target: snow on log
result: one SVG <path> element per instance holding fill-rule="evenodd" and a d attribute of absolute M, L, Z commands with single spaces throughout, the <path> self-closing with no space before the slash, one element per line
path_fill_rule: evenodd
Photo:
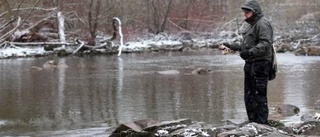
<path fill-rule="evenodd" d="M 49 45 L 62 45 L 60 46 L 64 45 L 68 45 L 71 46 L 75 45 L 74 43 L 60 42 L 8 42 L 12 45 L 21 46 L 34 46 Z"/>

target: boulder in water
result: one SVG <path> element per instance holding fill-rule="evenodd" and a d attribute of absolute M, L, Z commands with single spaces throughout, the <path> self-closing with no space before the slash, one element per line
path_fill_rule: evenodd
<path fill-rule="evenodd" d="M 275 109 L 277 112 L 283 116 L 292 116 L 297 114 L 301 111 L 300 110 L 297 106 L 289 104 L 284 104 L 282 105 L 276 106 Z"/>

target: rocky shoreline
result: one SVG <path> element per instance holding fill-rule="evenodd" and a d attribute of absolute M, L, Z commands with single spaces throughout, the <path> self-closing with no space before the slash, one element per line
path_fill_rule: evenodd
<path fill-rule="evenodd" d="M 273 137 L 300 137 L 304 136 L 313 137 L 320 136 L 320 113 L 317 112 L 317 107 L 314 114 L 299 114 L 301 109 L 296 106 L 289 104 L 283 104 L 270 109 L 269 121 L 269 125 L 265 125 L 254 123 L 250 123 L 246 120 L 234 119 L 229 119 L 225 121 L 223 125 L 217 125 L 209 124 L 204 122 L 194 121 L 188 118 L 169 121 L 158 121 L 151 119 L 143 119 L 130 122 L 123 123 L 114 128 L 109 129 L 106 133 L 110 133 L 109 137 L 194 137 L 192 136 L 199 137 L 254 137 L 258 136 Z M 290 121 L 290 122 L 286 121 L 285 119 L 292 116 L 299 117 L 299 120 Z"/>
<path fill-rule="evenodd" d="M 193 136 L 200 137 L 253 137 L 257 136 L 276 137 L 284 137 L 307 136 L 320 136 L 320 113 L 315 113 L 314 115 L 306 114 L 301 117 L 301 121 L 290 125 L 286 125 L 280 121 L 269 120 L 270 125 L 263 125 L 255 123 L 249 123 L 243 120 L 227 120 L 226 124 L 221 126 L 216 126 L 202 122 L 197 122 L 190 119 L 181 119 L 170 121 L 165 121 L 159 122 L 152 119 L 145 119 L 121 124 L 116 128 L 111 133 L 110 137 L 189 137 Z"/>

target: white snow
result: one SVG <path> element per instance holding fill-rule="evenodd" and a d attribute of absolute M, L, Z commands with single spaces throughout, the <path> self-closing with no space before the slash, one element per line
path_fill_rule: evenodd
<path fill-rule="evenodd" d="M 25 57 L 31 55 L 38 55 L 36 54 L 42 55 L 46 53 L 46 52 L 43 47 L 24 48 L 18 47 L 9 47 L 7 48 L 1 49 L 0 52 L 0 58 L 17 57 Z"/>

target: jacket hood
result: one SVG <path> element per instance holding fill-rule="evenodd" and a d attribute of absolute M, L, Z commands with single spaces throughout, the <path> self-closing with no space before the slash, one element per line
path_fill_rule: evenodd
<path fill-rule="evenodd" d="M 256 21 L 257 20 L 263 16 L 261 8 L 258 2 L 254 0 L 248 0 L 248 2 L 247 0 L 241 8 L 242 9 L 246 10 L 250 10 L 254 12 L 255 16 L 254 14 L 255 18 L 254 16 L 255 19 L 252 19 Z"/>

